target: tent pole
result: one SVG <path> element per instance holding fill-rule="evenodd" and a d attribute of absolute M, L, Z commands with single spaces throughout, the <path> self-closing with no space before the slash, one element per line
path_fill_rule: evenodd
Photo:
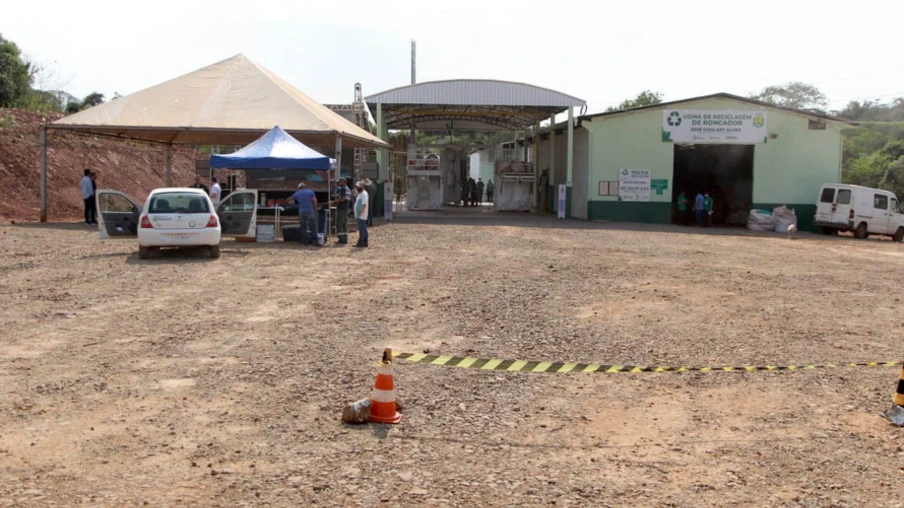
<path fill-rule="evenodd" d="M 335 179 L 337 182 L 341 175 L 342 149 L 342 136 L 337 134 L 335 144 L 335 150 L 336 172 Z M 328 201 L 333 200 L 333 172 L 329 171 L 329 180 Z M 327 226 L 329 226 L 330 216 L 330 208 L 328 203 L 326 216 L 327 218 Z M 329 238 L 330 232 L 330 228 L 326 227 L 326 238 Z"/>
<path fill-rule="evenodd" d="M 40 223 L 47 223 L 47 151 L 46 130 L 46 126 L 42 126 L 40 132 L 39 140 L 40 144 Z"/>
<path fill-rule="evenodd" d="M 165 177 L 166 187 L 172 187 L 172 176 L 173 154 L 173 144 L 168 142 L 166 150 L 166 173 Z"/>

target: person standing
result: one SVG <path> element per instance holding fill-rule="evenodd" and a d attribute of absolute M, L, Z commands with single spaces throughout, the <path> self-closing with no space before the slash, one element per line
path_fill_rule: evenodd
<path fill-rule="evenodd" d="M 338 180 L 338 185 L 336 193 L 337 198 L 330 202 L 330 206 L 335 206 L 337 211 L 336 226 L 337 229 L 338 243 L 343 244 L 347 244 L 348 232 L 348 216 L 351 194 L 344 177 Z"/>
<path fill-rule="evenodd" d="M 688 215 L 688 208 L 689 200 L 685 192 L 686 191 L 681 191 L 677 199 L 677 203 L 678 219 L 680 224 L 686 226 L 688 221 L 687 217 Z"/>
<path fill-rule="evenodd" d="M 289 201 L 295 201 L 299 207 L 299 212 L 300 240 L 302 244 L 314 245 L 316 241 L 318 232 L 318 228 L 316 212 L 317 203 L 316 194 L 305 186 L 307 185 L 303 182 L 298 185 L 298 189 L 293 195 L 288 198 Z M 307 233 L 310 228 L 310 235 Z"/>
<path fill-rule="evenodd" d="M 483 196 L 485 185 L 481 178 L 479 176 L 477 183 L 477 199 L 478 205 L 481 205 L 483 201 Z"/>
<path fill-rule="evenodd" d="M 368 226 L 373 226 L 373 218 L 374 202 L 376 198 L 377 187 L 375 182 L 368 178 L 364 178 L 365 189 L 369 198 L 368 206 L 367 223 Z"/>
<path fill-rule="evenodd" d="M 712 226 L 713 207 L 714 202 L 708 190 L 704 194 L 703 207 L 705 224 L 708 228 Z"/>
<path fill-rule="evenodd" d="M 463 179 L 461 183 L 461 206 L 468 206 L 469 202 L 469 185 L 467 180 Z"/>
<path fill-rule="evenodd" d="M 703 219 L 704 213 L 703 209 L 704 205 L 704 197 L 702 193 L 698 192 L 695 198 L 693 209 L 695 220 L 697 226 L 703 226 Z"/>
<path fill-rule="evenodd" d="M 218 208 L 221 201 L 221 188 L 216 177 L 212 177 L 211 180 L 212 184 L 209 191 L 209 195 L 215 209 Z"/>
<path fill-rule="evenodd" d="M 206 194 L 210 195 L 210 191 L 208 187 L 202 183 L 202 178 L 199 176 L 195 176 L 195 180 L 193 185 L 189 187 L 192 188 L 203 190 Z"/>
<path fill-rule="evenodd" d="M 96 203 L 94 185 L 91 178 L 91 169 L 84 169 L 83 177 L 80 181 L 80 189 L 84 204 L 84 213 L 85 223 L 90 225 L 97 224 L 96 217 Z"/>
<path fill-rule="evenodd" d="M 469 187 L 469 202 L 470 206 L 477 206 L 477 185 L 475 180 L 470 176 L 468 181 Z"/>
<path fill-rule="evenodd" d="M 98 176 L 97 173 L 92 171 L 90 175 L 91 180 L 92 196 L 92 203 L 93 207 L 94 219 L 95 224 L 97 224 L 98 212 L 97 192 L 98 188 L 97 179 Z"/>
<path fill-rule="evenodd" d="M 354 207 L 354 213 L 359 234 L 358 241 L 355 246 L 363 248 L 368 247 L 369 237 L 367 227 L 367 221 L 370 213 L 369 204 L 369 195 L 365 188 L 364 182 L 358 182 L 356 185 L 357 195 Z"/>
<path fill-rule="evenodd" d="M 492 179 L 490 179 L 487 183 L 486 187 L 487 201 L 491 204 L 493 204 L 493 198 L 495 187 L 494 183 Z"/>

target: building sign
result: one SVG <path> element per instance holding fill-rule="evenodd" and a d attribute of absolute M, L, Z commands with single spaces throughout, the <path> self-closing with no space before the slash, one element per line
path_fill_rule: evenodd
<path fill-rule="evenodd" d="M 619 201 L 631 201 L 646 202 L 650 201 L 651 181 L 651 170 L 647 169 L 619 169 L 618 191 Z"/>
<path fill-rule="evenodd" d="M 656 195 L 663 195 L 664 191 L 668 189 L 668 179 L 652 179 L 651 182 L 651 187 L 656 193 Z"/>
<path fill-rule="evenodd" d="M 765 143 L 767 136 L 767 112 L 758 110 L 750 111 L 728 110 L 675 110 L 667 109 L 663 112 L 662 127 L 662 141 L 680 143 L 729 143 L 742 144 Z"/>
<path fill-rule="evenodd" d="M 384 182 L 384 219 L 387 221 L 393 221 L 393 209 L 394 187 L 393 179 L 389 178 Z"/>
<path fill-rule="evenodd" d="M 567 191 L 567 186 L 562 184 L 558 185 L 557 214 L 557 218 L 562 219 L 566 217 Z"/>

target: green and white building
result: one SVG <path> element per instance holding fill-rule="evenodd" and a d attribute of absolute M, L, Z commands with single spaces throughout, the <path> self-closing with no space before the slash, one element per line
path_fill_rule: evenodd
<path fill-rule="evenodd" d="M 537 163 L 539 170 L 548 169 L 550 187 L 546 193 L 548 210 L 554 210 L 555 187 L 561 184 L 567 186 L 567 215 L 577 219 L 670 224 L 678 220 L 675 203 L 680 192 L 685 191 L 691 200 L 697 192 L 709 191 L 715 198 L 714 223 L 743 224 L 752 208 L 771 209 L 782 204 L 795 209 L 801 229 L 812 229 L 817 195 L 822 184 L 841 181 L 842 129 L 848 124 L 843 120 L 811 112 L 779 107 L 731 94 L 721 93 L 632 109 L 575 117 L 571 174 L 567 170 L 567 123 L 541 130 L 538 147 L 533 147 L 533 136 L 524 138 L 525 150 Z M 479 154 L 482 163 L 486 151 Z"/>

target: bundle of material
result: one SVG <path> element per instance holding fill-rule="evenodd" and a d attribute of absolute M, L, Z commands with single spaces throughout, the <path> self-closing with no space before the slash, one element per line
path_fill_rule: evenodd
<path fill-rule="evenodd" d="M 776 226 L 776 218 L 770 211 L 754 209 L 750 211 L 750 214 L 748 219 L 747 228 L 754 231 L 774 231 Z"/>
<path fill-rule="evenodd" d="M 785 206 L 780 206 L 775 208 L 774 207 L 772 214 L 776 220 L 774 228 L 774 231 L 783 233 L 788 232 L 790 226 L 794 226 L 795 232 L 797 228 L 797 219 L 795 211 Z"/>

